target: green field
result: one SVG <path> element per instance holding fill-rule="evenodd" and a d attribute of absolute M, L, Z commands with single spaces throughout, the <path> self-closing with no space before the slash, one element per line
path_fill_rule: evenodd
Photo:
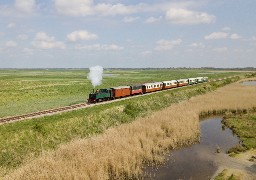
<path fill-rule="evenodd" d="M 202 84 L 195 86 L 191 86 L 180 89 L 175 89 L 171 91 L 164 91 L 148 96 L 142 96 L 124 101 L 119 101 L 108 104 L 103 104 L 101 105 L 60 114 L 7 124 L 0 126 L 0 149 L 0 176 L 18 167 L 28 161 L 38 156 L 43 152 L 48 150 L 57 148 L 60 144 L 69 142 L 74 139 L 90 137 L 104 132 L 108 128 L 133 121 L 136 117 L 143 116 L 169 106 L 173 103 L 176 103 L 188 99 L 193 96 L 217 89 L 216 88 L 232 82 L 232 80 L 227 80 L 214 83 Z M 237 78 L 234 79 L 236 82 Z"/>
<path fill-rule="evenodd" d="M 238 80 L 238 77 L 231 79 L 227 79 L 223 81 L 201 84 L 180 89 L 175 89 L 171 91 L 164 91 L 148 96 L 139 96 L 135 98 L 92 107 L 50 116 L 2 125 L 0 125 L 0 177 L 34 158 L 39 156 L 43 151 L 57 148 L 60 144 L 72 141 L 73 139 L 89 137 L 103 132 L 110 127 L 133 121 L 136 117 L 145 115 L 169 106 L 173 103 L 188 99 L 193 96 L 211 91 L 217 88 Z M 85 100 L 92 87 L 90 83 L 86 78 L 88 71 L 82 70 L 29 70 L 17 71 L 12 70 L 8 71 L 1 71 L 2 78 L 1 81 L 7 84 L 1 94 L 1 101 L 9 102 L 9 107 L 16 110 L 11 112 L 3 103 L 1 107 L 2 116 L 14 114 L 29 112 L 40 108 L 42 109 L 81 102 Z M 109 75 L 104 77 L 102 87 L 110 87 L 116 85 L 122 85 L 130 83 L 138 83 L 200 76 L 201 71 L 195 70 L 187 71 L 189 70 L 130 70 L 114 71 L 113 70 L 104 72 Z M 223 73 L 208 74 L 209 78 L 218 78 L 230 76 L 238 73 L 227 72 Z M 19 103 L 9 100 L 17 98 L 21 99 Z M 70 85 L 58 85 L 66 83 Z M 17 89 L 23 88 L 22 91 Z"/>
<path fill-rule="evenodd" d="M 87 77 L 89 71 L 85 69 L 40 69 L 36 70 L 0 70 L 0 117 L 19 115 L 43 110 L 53 108 L 85 102 L 88 97 L 88 94 L 92 91 L 93 87 Z M 105 70 L 102 85 L 96 88 L 106 88 L 114 86 L 122 85 L 139 84 L 147 82 L 152 82 L 176 79 L 183 78 L 203 76 L 208 76 L 210 80 L 234 75 L 241 74 L 237 72 L 222 72 L 218 71 L 194 70 L 175 69 L 153 70 L 119 70 Z"/>
<path fill-rule="evenodd" d="M 231 156 L 251 149 L 256 148 L 256 130 L 255 132 L 256 124 L 256 113 L 250 113 L 248 114 L 242 114 L 238 115 L 228 116 L 224 118 L 223 123 L 230 128 L 231 128 L 234 133 L 238 135 L 242 143 L 232 148 L 227 152 L 229 152 Z"/>

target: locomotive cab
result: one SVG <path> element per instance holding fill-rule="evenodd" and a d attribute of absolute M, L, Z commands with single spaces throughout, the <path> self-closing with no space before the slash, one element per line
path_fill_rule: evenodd
<path fill-rule="evenodd" d="M 100 101 L 109 100 L 112 98 L 112 93 L 111 89 L 99 89 L 101 90 L 96 90 L 94 93 L 94 91 L 91 93 L 89 95 L 88 103 L 95 103 Z"/>
<path fill-rule="evenodd" d="M 96 96 L 97 92 L 94 92 L 94 89 L 93 92 L 92 91 L 89 95 L 88 103 L 95 103 L 96 101 Z"/>

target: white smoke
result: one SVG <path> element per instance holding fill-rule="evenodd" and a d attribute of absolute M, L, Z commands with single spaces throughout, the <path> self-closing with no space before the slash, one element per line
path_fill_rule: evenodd
<path fill-rule="evenodd" d="M 91 82 L 95 89 L 95 86 L 101 85 L 102 81 L 103 69 L 103 67 L 99 66 L 95 66 L 93 67 L 88 68 L 90 69 L 90 71 L 87 77 L 90 81 L 91 79 Z"/>

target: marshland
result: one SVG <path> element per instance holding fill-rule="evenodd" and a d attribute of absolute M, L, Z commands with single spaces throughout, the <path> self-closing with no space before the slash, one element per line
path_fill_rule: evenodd
<path fill-rule="evenodd" d="M 254 113 L 256 109 L 256 87 L 244 85 L 238 81 L 249 76 L 242 72 L 211 72 L 200 70 L 108 70 L 103 73 L 112 75 L 103 77 L 103 84 L 98 87 L 105 87 L 159 81 L 200 76 L 200 73 L 208 73 L 209 80 L 218 79 L 222 80 L 161 92 L 147 96 L 139 96 L 135 98 L 92 107 L 56 115 L 1 125 L 0 130 L 1 137 L 0 142 L 1 149 L 0 156 L 0 175 L 5 179 L 127 179 L 142 177 L 143 167 L 162 164 L 166 162 L 166 155 L 171 151 L 200 141 L 199 117 L 211 115 L 229 115 Z M 4 70 L 1 74 L 1 99 L 1 117 L 26 113 L 44 109 L 72 104 L 85 101 L 92 87 L 87 77 L 88 71 L 84 70 Z"/>
<path fill-rule="evenodd" d="M 179 149 L 171 151 L 166 157 L 167 161 L 162 165 L 158 165 L 150 167 L 146 167 L 143 171 L 143 178 L 146 179 L 194 179 L 201 180 L 210 179 L 217 170 L 219 166 L 233 165 L 233 164 L 228 156 L 224 156 L 224 153 L 231 148 L 239 144 L 239 138 L 231 132 L 233 131 L 227 127 L 223 128 L 221 121 L 223 117 L 213 116 L 211 117 L 207 117 L 200 120 L 200 140 L 194 144 L 189 146 L 183 147 Z"/>
<path fill-rule="evenodd" d="M 38 70 L 34 69 L 16 70 L 0 70 L 0 83 L 1 87 L 0 102 L 0 117 L 12 116 L 53 108 L 84 102 L 88 98 L 88 94 L 92 91 L 93 87 L 89 79 L 87 78 L 89 71 L 88 69 L 62 69 L 46 69 Z M 160 70 L 128 70 L 108 69 L 104 71 L 102 84 L 96 88 L 104 88 L 122 85 L 135 84 L 141 84 L 147 82 L 154 82 L 166 80 L 202 76 L 200 73 L 206 73 L 209 71 L 201 70 L 170 70 L 166 69 Z M 241 72 L 209 72 L 208 78 L 215 79 L 242 74 Z"/>

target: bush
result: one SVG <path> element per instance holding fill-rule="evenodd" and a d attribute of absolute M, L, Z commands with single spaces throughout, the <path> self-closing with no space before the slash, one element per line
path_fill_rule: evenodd
<path fill-rule="evenodd" d="M 130 102 L 130 103 L 126 105 L 124 109 L 124 113 L 133 118 L 137 117 L 143 110 L 142 107 L 135 103 Z"/>

